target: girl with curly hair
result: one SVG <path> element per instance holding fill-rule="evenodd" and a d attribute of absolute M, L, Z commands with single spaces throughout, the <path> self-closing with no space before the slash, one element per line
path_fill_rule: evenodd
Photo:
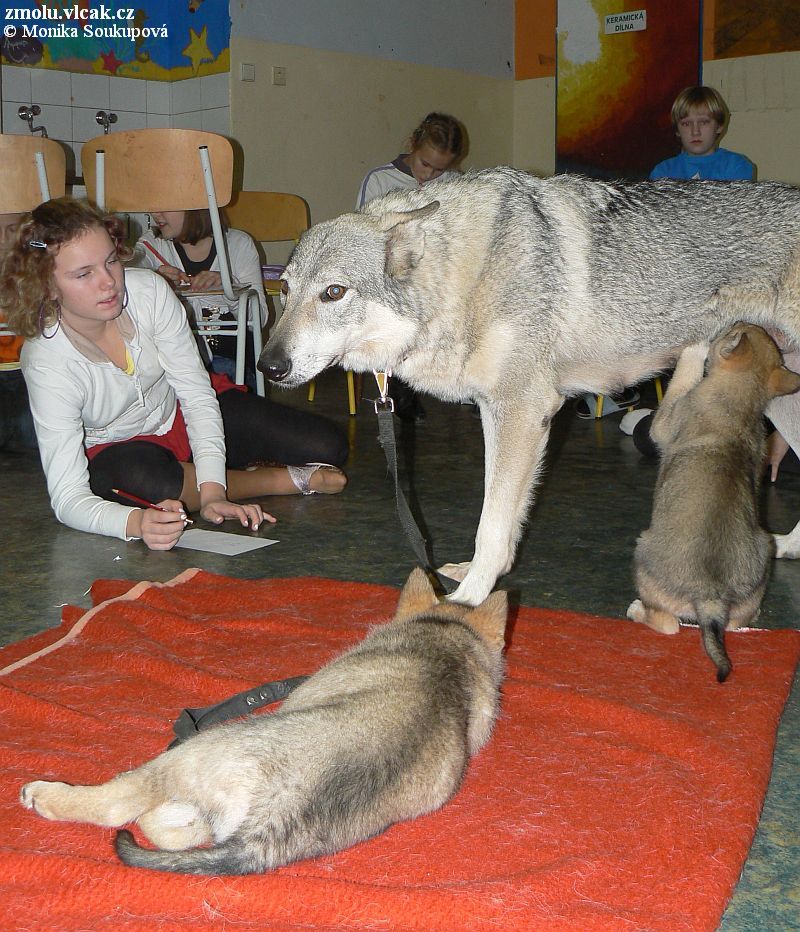
<path fill-rule="evenodd" d="M 23 218 L 0 275 L 0 309 L 15 332 L 25 337 L 21 360 L 52 506 L 58 519 L 72 528 L 127 539 L 141 538 L 150 549 L 165 550 L 174 546 L 187 524 L 187 509 L 216 524 L 230 518 L 255 529 L 265 520 L 275 520 L 257 505 L 236 503 L 272 494 L 341 491 L 347 480 L 339 468 L 348 453 L 345 432 L 323 418 L 277 405 L 227 383 L 217 395 L 203 366 L 182 305 L 164 279 L 149 270 L 123 269 L 124 249 L 120 221 L 80 202 L 64 197 L 46 202 Z M 133 499 L 113 490 L 121 490 L 159 507 L 130 507 Z M 292 464 L 288 466 L 264 466 L 264 461 Z"/>

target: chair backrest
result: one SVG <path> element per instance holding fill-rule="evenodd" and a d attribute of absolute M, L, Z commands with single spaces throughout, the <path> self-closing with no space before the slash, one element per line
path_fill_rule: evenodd
<path fill-rule="evenodd" d="M 55 140 L 34 136 L 0 134 L 0 213 L 20 213 L 30 211 L 48 198 L 42 193 L 36 155 L 41 152 L 50 198 L 61 197 L 65 195 L 66 167 L 65 151 Z"/>
<path fill-rule="evenodd" d="M 114 212 L 131 212 L 174 211 L 209 208 L 198 149 L 202 146 L 208 147 L 218 205 L 223 206 L 231 199 L 233 168 L 233 149 L 228 139 L 217 134 L 194 130 L 161 128 L 117 132 L 97 137 L 85 143 L 81 151 L 81 162 L 88 196 L 91 201 L 97 201 L 96 153 L 99 149 L 105 153 L 104 166 L 105 209 Z"/>
<path fill-rule="evenodd" d="M 310 214 L 307 202 L 301 196 L 286 193 L 257 191 L 243 191 L 235 194 L 225 209 L 232 227 L 246 231 L 258 242 L 296 241 L 310 225 Z"/>

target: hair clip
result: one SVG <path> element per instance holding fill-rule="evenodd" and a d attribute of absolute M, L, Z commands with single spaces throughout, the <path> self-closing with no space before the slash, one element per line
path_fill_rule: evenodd
<path fill-rule="evenodd" d="M 27 243 L 31 247 L 39 248 L 43 249 L 47 249 L 47 243 L 37 240 L 32 240 Z"/>

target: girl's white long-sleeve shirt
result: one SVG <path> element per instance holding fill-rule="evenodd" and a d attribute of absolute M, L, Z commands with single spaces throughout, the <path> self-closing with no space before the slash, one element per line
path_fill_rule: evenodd
<path fill-rule="evenodd" d="M 21 359 L 51 504 L 58 520 L 75 529 L 126 539 L 125 528 L 132 508 L 102 499 L 91 492 L 85 448 L 107 442 L 129 440 L 140 435 L 163 435 L 172 427 L 179 399 L 186 423 L 198 484 L 208 481 L 225 485 L 225 442 L 219 406 L 187 321 L 185 310 L 165 280 L 149 270 L 126 270 L 127 305 L 117 322 L 133 363 L 133 372 L 129 376 L 114 364 L 93 344 L 63 324 L 23 343 Z"/>

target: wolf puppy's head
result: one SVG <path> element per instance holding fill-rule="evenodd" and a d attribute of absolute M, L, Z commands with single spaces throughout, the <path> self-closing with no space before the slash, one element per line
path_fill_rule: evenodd
<path fill-rule="evenodd" d="M 800 387 L 800 375 L 784 367 L 781 354 L 775 342 L 761 327 L 738 322 L 714 340 L 709 351 L 707 368 L 709 375 L 715 373 L 733 375 L 752 376 L 762 385 L 765 394 L 764 405 L 772 398 L 796 392 Z"/>
<path fill-rule="evenodd" d="M 311 227 L 301 238 L 282 277 L 285 302 L 283 313 L 259 360 L 258 367 L 270 380 L 291 388 L 309 380 L 336 362 L 354 371 L 384 370 L 396 367 L 416 338 L 416 323 L 404 312 L 400 292 L 403 282 L 411 275 L 425 253 L 425 219 L 440 206 L 434 201 L 411 211 L 389 210 L 380 214 L 347 214 Z"/>
<path fill-rule="evenodd" d="M 401 593 L 393 621 L 398 622 L 406 621 L 419 617 L 436 618 L 444 622 L 450 621 L 464 624 L 474 632 L 491 653 L 500 656 L 505 643 L 505 630 L 508 612 L 507 592 L 501 591 L 492 592 L 482 603 L 475 607 L 449 601 L 443 602 L 439 601 L 428 578 L 422 569 L 416 568 L 410 575 Z"/>

